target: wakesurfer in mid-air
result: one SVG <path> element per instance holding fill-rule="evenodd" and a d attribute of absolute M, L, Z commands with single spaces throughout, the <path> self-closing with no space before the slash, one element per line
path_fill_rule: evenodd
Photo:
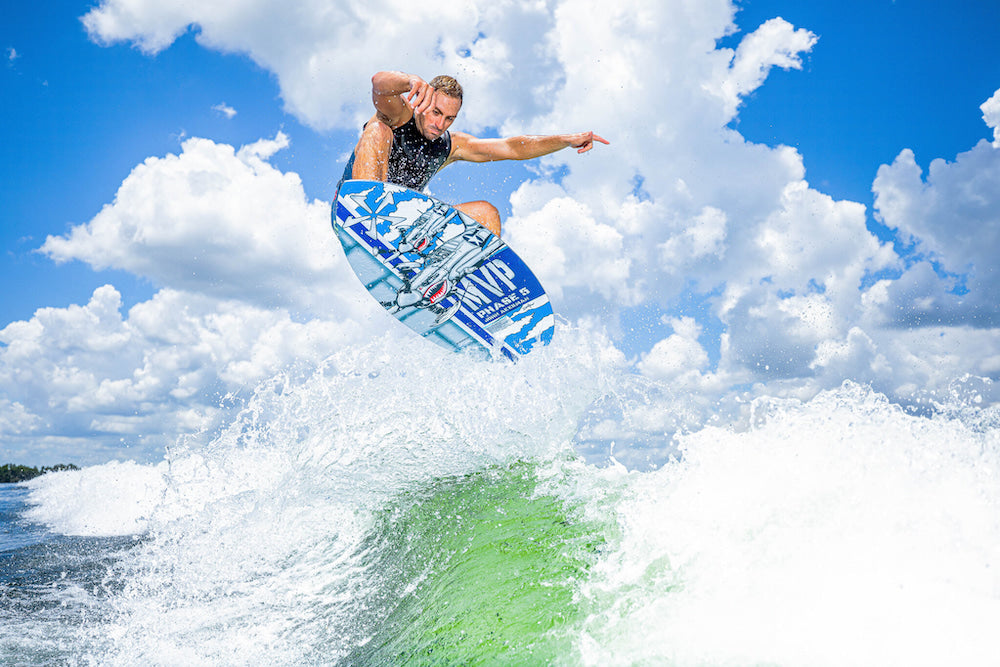
<path fill-rule="evenodd" d="M 432 177 L 442 168 L 455 161 L 483 162 L 532 159 L 569 147 L 576 148 L 580 154 L 589 151 L 595 142 L 610 143 L 592 131 L 568 134 L 481 139 L 465 133 L 448 131 L 462 107 L 463 91 L 459 83 L 451 76 L 437 76 L 428 83 L 416 75 L 382 71 L 372 76 L 372 92 L 375 114 L 366 124 L 341 180 L 356 179 L 394 183 L 422 191 Z M 480 200 L 459 204 L 454 207 L 474 218 L 499 238 L 502 229 L 498 209 L 488 202 Z"/>

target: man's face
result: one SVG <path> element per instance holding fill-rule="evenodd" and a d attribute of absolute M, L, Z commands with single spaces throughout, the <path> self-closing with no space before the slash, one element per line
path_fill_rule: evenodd
<path fill-rule="evenodd" d="M 426 139 L 434 140 L 440 137 L 453 123 L 461 107 L 462 101 L 436 91 L 431 106 L 425 113 L 415 115 L 417 128 Z"/>

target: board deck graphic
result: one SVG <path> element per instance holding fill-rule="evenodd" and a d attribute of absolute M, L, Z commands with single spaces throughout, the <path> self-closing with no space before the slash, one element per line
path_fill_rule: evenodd
<path fill-rule="evenodd" d="M 333 224 L 351 267 L 373 297 L 391 314 L 421 335 L 451 350 L 482 351 L 485 356 L 503 356 L 514 359 L 550 342 L 554 333 L 554 316 L 549 300 L 537 278 L 509 246 L 472 218 L 441 201 L 402 186 L 372 181 L 344 180 L 333 207 Z"/>

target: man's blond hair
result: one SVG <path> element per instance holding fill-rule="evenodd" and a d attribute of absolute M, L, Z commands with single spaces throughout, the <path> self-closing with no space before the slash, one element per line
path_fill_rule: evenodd
<path fill-rule="evenodd" d="M 463 98 L 463 91 L 462 87 L 456 79 L 447 75 L 440 75 L 433 78 L 428 84 L 437 91 L 462 102 Z"/>

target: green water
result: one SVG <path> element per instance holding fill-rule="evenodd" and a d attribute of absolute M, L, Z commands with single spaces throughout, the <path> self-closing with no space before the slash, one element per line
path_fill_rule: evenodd
<path fill-rule="evenodd" d="M 574 594 L 604 542 L 604 528 L 579 519 L 578 513 L 558 498 L 540 492 L 533 468 L 525 463 L 438 482 L 427 492 L 405 494 L 386 511 L 366 548 L 379 556 L 372 572 L 379 582 L 379 593 L 367 602 L 383 611 L 371 638 L 342 662 L 354 665 L 428 665 L 551 664 L 573 651 L 569 628 L 580 612 Z"/>

